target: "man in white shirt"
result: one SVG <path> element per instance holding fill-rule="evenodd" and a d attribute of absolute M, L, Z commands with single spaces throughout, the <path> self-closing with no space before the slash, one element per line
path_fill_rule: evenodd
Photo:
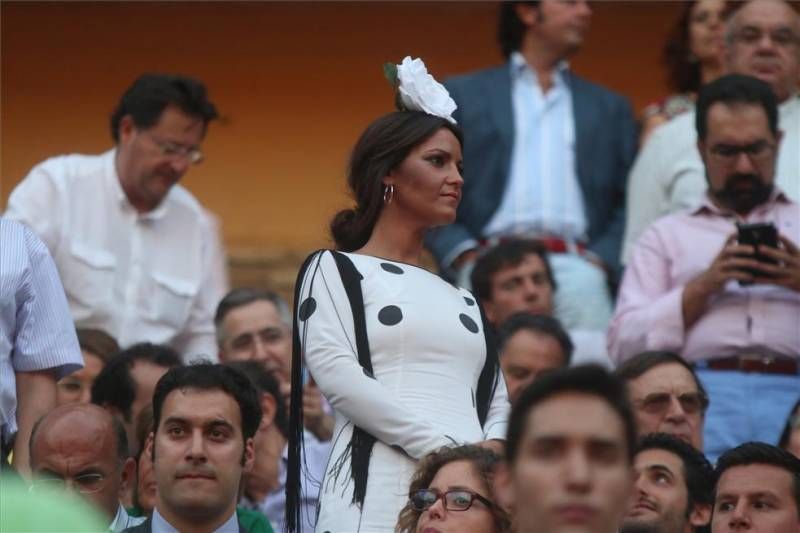
<path fill-rule="evenodd" d="M 785 0 L 751 0 L 730 17 L 726 33 L 726 59 L 729 72 L 754 76 L 768 83 L 776 94 L 779 104 L 779 124 L 783 136 L 777 162 L 776 183 L 791 200 L 800 201 L 800 98 L 797 87 L 800 76 L 800 16 Z M 649 225 L 661 216 L 684 209 L 696 208 L 704 197 L 707 187 L 705 169 L 698 152 L 695 125 L 696 113 L 692 111 L 676 118 L 655 130 L 643 147 L 629 175 L 626 224 L 622 255 L 623 263 L 627 263 L 638 238 Z"/>
<path fill-rule="evenodd" d="M 212 315 L 226 285 L 221 248 L 214 221 L 191 194 L 177 183 L 192 165 L 202 161 L 201 147 L 209 122 L 218 116 L 215 107 L 207 98 L 205 86 L 199 81 L 179 76 L 146 74 L 138 78 L 122 97 L 110 121 L 115 148 L 97 156 L 75 154 L 51 158 L 36 166 L 10 195 L 7 215 L 32 227 L 48 247 L 55 260 L 66 291 L 73 318 L 78 326 L 102 329 L 118 339 L 122 347 L 141 341 L 172 345 L 187 359 L 216 356 Z"/>

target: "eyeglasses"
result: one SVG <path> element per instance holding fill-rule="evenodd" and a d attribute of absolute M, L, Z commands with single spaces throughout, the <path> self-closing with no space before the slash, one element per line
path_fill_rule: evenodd
<path fill-rule="evenodd" d="M 684 393 L 676 396 L 667 392 L 663 393 L 655 393 L 648 395 L 643 399 L 634 401 L 634 403 L 645 411 L 651 414 L 662 414 L 668 410 L 671 404 L 673 397 L 677 397 L 683 411 L 688 414 L 694 414 L 706 410 L 709 404 L 707 396 L 699 392 Z"/>
<path fill-rule="evenodd" d="M 185 158 L 192 164 L 198 164 L 204 160 L 204 155 L 200 149 L 192 147 L 183 146 L 169 141 L 165 141 L 158 139 L 149 132 L 144 132 L 153 142 L 163 156 L 171 158 Z"/>
<path fill-rule="evenodd" d="M 746 154 L 753 162 L 758 163 L 762 162 L 774 154 L 775 146 L 766 141 L 762 140 L 751 144 L 742 146 L 738 145 L 719 144 L 710 148 L 711 155 L 720 163 L 729 165 L 735 163 L 742 152 Z"/>
<path fill-rule="evenodd" d="M 34 479 L 30 488 L 31 492 L 54 491 L 64 491 L 69 480 L 74 490 L 83 494 L 90 494 L 98 492 L 104 488 L 107 478 L 103 474 L 97 473 L 88 473 L 69 479 L 53 477 L 41 477 Z"/>
<path fill-rule="evenodd" d="M 748 45 L 754 45 L 761 42 L 765 35 L 768 36 L 771 42 L 780 47 L 787 47 L 798 44 L 800 40 L 790 28 L 783 28 L 770 32 L 764 32 L 758 28 L 748 27 L 740 30 L 735 36 L 735 40 Z"/>
<path fill-rule="evenodd" d="M 445 509 L 449 511 L 467 511 L 475 500 L 479 501 L 489 508 L 495 507 L 495 504 L 481 495 L 471 491 L 462 489 L 458 490 L 453 490 L 442 493 L 434 489 L 420 489 L 410 495 L 410 502 L 413 508 L 417 511 L 425 511 L 435 504 L 437 500 L 442 499 Z"/>

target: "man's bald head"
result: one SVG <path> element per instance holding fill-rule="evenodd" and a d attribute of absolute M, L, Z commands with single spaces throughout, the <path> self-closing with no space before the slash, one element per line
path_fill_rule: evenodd
<path fill-rule="evenodd" d="M 786 0 L 750 0 L 733 14 L 728 22 L 726 41 L 729 72 L 757 77 L 770 85 L 780 102 L 787 100 L 797 89 L 798 80 L 800 80 L 800 15 Z"/>
<path fill-rule="evenodd" d="M 95 505 L 112 520 L 119 506 L 119 495 L 133 473 L 134 462 L 129 457 L 126 434 L 122 423 L 101 407 L 91 404 L 67 404 L 55 408 L 34 424 L 30 441 L 30 464 L 34 479 L 34 487 L 45 486 L 61 486 L 76 492 Z"/>
<path fill-rule="evenodd" d="M 49 424 L 53 426 L 49 431 L 59 440 L 62 435 L 71 436 L 78 440 L 86 439 L 85 429 L 99 431 L 101 435 L 114 437 L 113 447 L 120 463 L 124 462 L 130 455 L 127 437 L 125 429 L 121 422 L 106 410 L 94 404 L 67 404 L 53 409 L 35 423 L 32 429 L 30 441 L 30 455 L 31 467 L 34 462 L 34 449 L 38 435 L 44 429 L 48 429 Z"/>

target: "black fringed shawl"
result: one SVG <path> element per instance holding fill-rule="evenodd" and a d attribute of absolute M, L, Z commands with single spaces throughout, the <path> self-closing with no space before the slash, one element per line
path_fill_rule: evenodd
<path fill-rule="evenodd" d="M 285 533 L 302 532 L 301 504 L 301 451 L 303 447 L 302 385 L 303 364 L 298 320 L 301 286 L 308 270 L 313 265 L 314 272 L 309 278 L 309 293 L 311 293 L 321 257 L 325 250 L 318 250 L 305 260 L 299 271 L 294 289 L 293 346 L 291 381 L 290 426 L 286 488 Z M 373 372 L 366 328 L 361 282 L 363 278 L 346 255 L 336 251 L 330 251 L 336 263 L 353 315 L 358 361 L 362 368 L 372 376 Z M 499 367 L 495 341 L 491 327 L 487 322 L 481 308 L 486 347 L 486 360 L 480 376 L 476 395 L 477 413 L 481 427 L 485 424 L 491 402 L 495 392 L 499 375 Z M 369 463 L 376 437 L 355 425 L 348 448 L 351 454 L 351 475 L 354 482 L 353 503 L 361 508 L 365 500 Z"/>

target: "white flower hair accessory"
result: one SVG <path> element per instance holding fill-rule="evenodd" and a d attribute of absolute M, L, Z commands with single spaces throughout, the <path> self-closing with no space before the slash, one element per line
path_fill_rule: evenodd
<path fill-rule="evenodd" d="M 443 118 L 456 125 L 456 121 L 451 114 L 457 109 L 457 105 L 450 96 L 446 88 L 431 76 L 422 60 L 418 58 L 414 59 L 407 55 L 400 64 L 387 63 L 383 66 L 385 75 L 396 91 L 396 104 L 399 110 L 411 110 L 420 111 Z"/>

